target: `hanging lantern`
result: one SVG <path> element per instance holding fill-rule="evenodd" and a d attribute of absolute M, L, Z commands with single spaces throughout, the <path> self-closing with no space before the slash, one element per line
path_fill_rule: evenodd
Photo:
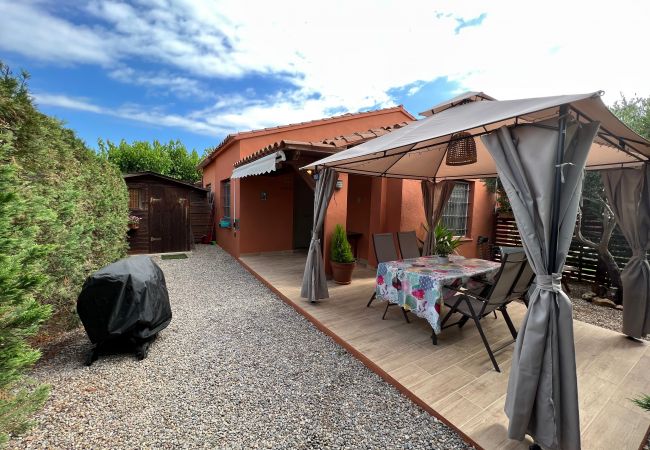
<path fill-rule="evenodd" d="M 452 135 L 451 139 L 447 147 L 446 160 L 446 164 L 450 166 L 461 166 L 476 163 L 477 159 L 476 144 L 472 135 L 466 132 L 460 132 Z"/>

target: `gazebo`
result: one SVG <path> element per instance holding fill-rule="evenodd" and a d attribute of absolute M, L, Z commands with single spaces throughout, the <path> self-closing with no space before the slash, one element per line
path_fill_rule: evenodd
<path fill-rule="evenodd" d="M 320 160 L 307 167 L 319 172 L 315 194 L 313 235 L 303 276 L 302 296 L 313 302 L 328 297 L 319 239 L 327 206 L 340 172 L 373 176 L 421 180 L 428 224 L 435 224 L 440 216 L 440 205 L 451 190 L 446 185 L 453 179 L 499 177 L 509 198 L 528 259 L 536 273 L 535 288 L 515 346 L 505 408 L 510 421 L 508 433 L 510 438 L 522 440 L 527 433 L 546 449 L 580 449 L 580 432 L 571 303 L 561 287 L 561 273 L 573 233 L 581 195 L 584 170 L 601 170 L 607 196 L 620 226 L 634 253 L 622 275 L 624 290 L 624 333 L 636 339 L 650 333 L 650 266 L 646 258 L 650 245 L 650 143 L 619 121 L 601 101 L 601 92 L 516 100 L 498 101 L 482 93 L 473 92 L 462 95 L 422 113 L 426 117 L 394 132 Z M 424 250 L 431 252 L 433 240 L 429 235 Z"/>

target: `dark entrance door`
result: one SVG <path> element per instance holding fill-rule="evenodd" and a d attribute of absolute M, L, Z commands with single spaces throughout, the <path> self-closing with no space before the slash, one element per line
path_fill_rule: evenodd
<path fill-rule="evenodd" d="M 294 178 L 294 195 L 293 228 L 293 249 L 308 249 L 311 239 L 311 229 L 313 224 L 314 192 L 303 179 L 296 175 Z"/>
<path fill-rule="evenodd" d="M 150 253 L 156 253 L 180 251 L 186 251 L 190 249 L 189 208 L 189 193 L 185 190 L 162 186 L 150 186 L 149 191 L 150 195 L 149 216 L 150 242 L 149 249 Z"/>

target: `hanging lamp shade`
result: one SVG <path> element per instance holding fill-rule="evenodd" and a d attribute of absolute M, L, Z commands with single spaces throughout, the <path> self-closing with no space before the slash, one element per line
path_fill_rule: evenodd
<path fill-rule="evenodd" d="M 476 144 L 472 135 L 466 132 L 460 132 L 452 135 L 451 139 L 447 147 L 446 158 L 446 164 L 449 166 L 459 166 L 477 163 L 477 157 Z"/>

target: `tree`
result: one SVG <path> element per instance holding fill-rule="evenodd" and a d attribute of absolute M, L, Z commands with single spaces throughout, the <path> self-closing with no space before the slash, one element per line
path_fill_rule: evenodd
<path fill-rule="evenodd" d="M 23 432 L 29 424 L 28 417 L 41 406 L 47 397 L 48 388 L 25 377 L 25 373 L 39 358 L 40 352 L 29 345 L 27 339 L 46 327 L 52 334 L 79 324 L 74 309 L 76 298 L 86 277 L 95 270 L 126 255 L 128 196 L 125 183 L 117 168 L 100 157 L 57 120 L 41 113 L 34 107 L 27 88 L 27 73 L 17 77 L 0 61 L 0 443 L 6 441 L 9 435 Z"/>
<path fill-rule="evenodd" d="M 615 115 L 634 131 L 647 139 L 650 139 L 650 98 L 645 98 L 635 97 L 628 99 L 623 95 L 620 100 L 616 101 L 610 109 Z"/>
<path fill-rule="evenodd" d="M 616 220 L 604 192 L 604 188 L 600 175 L 593 172 L 587 172 L 584 180 L 581 206 L 579 210 L 574 236 L 581 244 L 597 250 L 599 259 L 605 268 L 612 283 L 617 289 L 616 303 L 622 303 L 622 281 L 620 275 L 620 269 L 609 249 L 609 244 L 616 227 Z M 643 98 L 635 97 L 628 99 L 623 96 L 610 109 L 617 117 L 637 133 L 646 138 L 650 138 L 650 98 Z M 585 215 L 602 218 L 603 228 L 602 235 L 591 239 L 585 237 L 582 231 L 582 220 Z"/>
<path fill-rule="evenodd" d="M 36 333 L 39 327 L 50 315 L 50 308 L 40 304 L 35 297 L 45 285 L 47 278 L 42 272 L 43 266 L 42 260 L 48 251 L 48 247 L 37 242 L 37 228 L 29 226 L 28 207 L 22 194 L 21 182 L 17 174 L 18 168 L 12 156 L 14 138 L 14 123 L 24 112 L 21 104 L 29 100 L 25 85 L 26 76 L 19 80 L 13 77 L 8 68 L 0 63 L 0 285 L 0 445 L 7 442 L 9 434 L 23 432 L 29 425 L 28 417 L 43 404 L 48 394 L 48 387 L 36 384 L 23 376 L 24 372 L 38 360 L 40 352 L 29 345 L 26 339 Z"/>
<path fill-rule="evenodd" d="M 574 237 L 580 244 L 597 250 L 599 261 L 604 267 L 612 283 L 617 289 L 615 301 L 618 305 L 622 303 L 622 283 L 619 266 L 609 250 L 609 244 L 613 233 L 616 227 L 616 221 L 612 210 L 606 199 L 600 174 L 596 172 L 586 172 L 583 182 L 583 187 L 581 203 L 578 213 L 574 233 Z M 601 217 L 603 226 L 603 230 L 601 235 L 590 239 L 585 236 L 582 230 L 583 217 L 586 215 L 593 217 Z"/>
<path fill-rule="evenodd" d="M 195 149 L 189 152 L 183 144 L 178 140 L 162 144 L 156 140 L 151 143 L 144 141 L 134 141 L 130 144 L 122 139 L 118 145 L 109 140 L 105 142 L 101 138 L 98 142 L 100 156 L 117 166 L 124 173 L 128 173 L 148 171 L 159 173 L 177 179 L 189 182 L 198 182 L 201 178 L 201 173 L 196 169 L 201 159 Z"/>
<path fill-rule="evenodd" d="M 497 212 L 502 213 L 512 213 L 512 209 L 508 198 L 502 183 L 499 182 L 498 177 L 492 178 L 486 178 L 481 180 L 489 193 L 496 194 Z"/>

